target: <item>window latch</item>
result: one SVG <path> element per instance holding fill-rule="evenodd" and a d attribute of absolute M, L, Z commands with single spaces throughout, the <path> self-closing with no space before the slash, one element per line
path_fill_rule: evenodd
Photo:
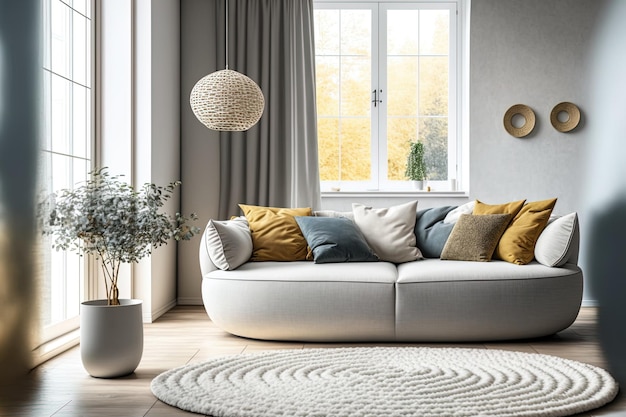
<path fill-rule="evenodd" d="M 382 95 L 382 90 L 378 90 L 374 89 L 372 93 L 373 94 L 373 98 L 372 103 L 374 103 L 374 107 L 378 106 L 377 105 L 377 103 L 382 103 L 382 102 L 381 98 L 380 100 L 378 94 Z"/>

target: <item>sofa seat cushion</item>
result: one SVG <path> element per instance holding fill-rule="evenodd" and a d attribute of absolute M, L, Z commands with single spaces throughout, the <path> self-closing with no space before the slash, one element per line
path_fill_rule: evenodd
<path fill-rule="evenodd" d="M 204 275 L 202 291 L 206 312 L 216 325 L 232 334 L 253 338 L 269 340 L 293 340 L 319 342 L 360 341 L 393 341 L 395 336 L 396 267 L 390 263 L 349 263 L 315 264 L 311 262 L 250 262 L 233 271 L 217 270 Z"/>
<path fill-rule="evenodd" d="M 523 339 L 546 336 L 565 329 L 575 320 L 581 304 L 583 280 L 582 272 L 578 266 L 569 263 L 560 268 L 547 267 L 536 262 L 521 266 L 500 260 L 485 263 L 466 261 L 443 261 L 427 259 L 416 263 L 399 265 L 399 276 L 396 288 L 396 340 L 441 342 L 448 341 L 462 342 Z"/>
<path fill-rule="evenodd" d="M 542 265 L 535 261 L 522 266 L 499 260 L 494 260 L 490 262 L 454 261 L 450 260 L 426 259 L 422 261 L 398 265 L 398 283 L 409 283 L 455 281 L 453 282 L 468 281 L 518 280 L 551 277 L 558 277 L 571 275 L 577 272 L 578 268 L 574 271 L 568 268 L 555 268 Z"/>
<path fill-rule="evenodd" d="M 397 270 L 394 264 L 385 262 L 343 263 L 316 264 L 307 261 L 279 262 L 267 261 L 269 262 L 249 262 L 232 271 L 215 270 L 205 275 L 206 278 L 232 280 L 259 281 L 284 281 L 303 282 L 307 281 L 322 282 L 386 283 L 395 284 L 397 277 Z"/>

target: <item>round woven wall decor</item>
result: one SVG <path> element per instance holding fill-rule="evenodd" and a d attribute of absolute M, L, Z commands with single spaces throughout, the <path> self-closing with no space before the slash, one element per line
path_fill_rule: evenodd
<path fill-rule="evenodd" d="M 561 102 L 554 107 L 551 112 L 550 117 L 551 123 L 556 130 L 560 132 L 568 132 L 576 128 L 580 121 L 580 111 L 578 107 L 574 104 L 569 102 Z M 562 122 L 558 119 L 558 115 L 562 112 L 567 113 L 568 117 L 566 121 Z"/>
<path fill-rule="evenodd" d="M 506 112 L 503 120 L 506 131 L 511 135 L 518 138 L 526 136 L 534 129 L 535 123 L 535 115 L 532 109 L 525 105 L 517 104 L 510 107 Z M 524 117 L 525 123 L 520 127 L 515 127 L 512 123 L 513 117 L 518 114 Z"/>
<path fill-rule="evenodd" d="M 190 105 L 196 117 L 208 128 L 220 131 L 245 131 L 258 122 L 263 112 L 265 103 L 262 91 L 254 81 L 245 75 L 233 70 L 227 69 L 211 73 L 199 80 L 193 88 L 190 95 Z"/>

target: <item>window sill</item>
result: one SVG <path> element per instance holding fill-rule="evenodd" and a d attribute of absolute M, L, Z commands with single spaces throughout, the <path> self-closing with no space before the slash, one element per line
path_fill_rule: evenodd
<path fill-rule="evenodd" d="M 321 192 L 321 198 L 348 198 L 355 197 L 359 198 L 368 197 L 404 197 L 435 198 L 458 198 L 469 197 L 469 193 L 465 191 L 430 191 L 409 190 L 405 191 L 325 191 Z"/>

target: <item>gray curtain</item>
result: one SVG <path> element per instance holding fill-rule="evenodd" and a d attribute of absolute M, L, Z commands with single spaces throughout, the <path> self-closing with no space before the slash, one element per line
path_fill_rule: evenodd
<path fill-rule="evenodd" d="M 229 68 L 245 74 L 259 84 L 265 98 L 265 111 L 259 123 L 245 132 L 220 132 L 220 191 L 219 218 L 227 218 L 240 213 L 237 203 L 283 207 L 312 207 L 317 210 L 321 205 L 320 198 L 316 119 L 313 8 L 312 0 L 229 0 Z M 225 2 L 218 0 L 215 4 L 215 36 L 217 47 L 215 55 L 216 70 L 225 68 Z"/>

